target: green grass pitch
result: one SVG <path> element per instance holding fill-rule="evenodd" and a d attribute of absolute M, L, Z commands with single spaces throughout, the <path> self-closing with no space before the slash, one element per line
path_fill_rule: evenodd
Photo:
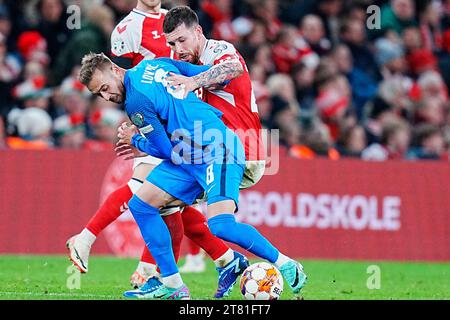
<path fill-rule="evenodd" d="M 348 261 L 302 260 L 309 280 L 300 297 L 295 297 L 286 285 L 281 298 L 286 299 L 324 300 L 345 299 L 450 299 L 450 263 L 419 263 Z M 24 256 L 0 255 L 0 300 L 17 299 L 69 299 L 73 300 L 84 299 L 122 299 L 122 292 L 129 289 L 129 278 L 136 265 L 136 259 L 123 259 L 107 256 L 92 256 L 89 262 L 89 273 L 80 276 L 79 281 L 80 289 L 71 289 L 67 287 L 76 286 L 78 275 L 68 269 L 71 265 L 66 256 Z M 192 299 L 211 299 L 216 287 L 217 275 L 213 263 L 208 260 L 207 271 L 201 274 L 184 274 L 183 278 L 191 291 Z M 367 287 L 368 280 L 373 274 L 367 270 L 370 265 L 378 265 L 380 276 L 380 289 L 371 289 Z M 243 300 L 237 283 L 229 299 Z"/>

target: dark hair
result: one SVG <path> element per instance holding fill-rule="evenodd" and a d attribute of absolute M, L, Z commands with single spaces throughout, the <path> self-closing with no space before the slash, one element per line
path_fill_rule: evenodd
<path fill-rule="evenodd" d="M 167 34 L 173 32 L 176 28 L 184 23 L 188 28 L 194 25 L 199 25 L 199 20 L 197 14 L 193 10 L 187 6 L 179 6 L 173 8 L 167 12 L 163 24 L 163 32 Z"/>

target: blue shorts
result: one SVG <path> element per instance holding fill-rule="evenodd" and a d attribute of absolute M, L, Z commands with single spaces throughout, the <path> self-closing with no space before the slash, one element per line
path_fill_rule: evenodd
<path fill-rule="evenodd" d="M 147 178 L 147 181 L 153 184 L 166 192 L 175 198 L 180 200 L 189 205 L 193 204 L 201 195 L 204 191 L 206 193 L 208 205 L 223 200 L 233 200 L 238 206 L 239 190 L 245 166 L 238 164 L 219 164 L 177 165 L 173 164 L 170 160 L 166 160 L 154 168 Z"/>
<path fill-rule="evenodd" d="M 147 181 L 155 185 L 169 194 L 189 205 L 193 203 L 205 192 L 208 204 L 210 204 L 224 200 L 233 200 L 238 206 L 239 190 L 245 168 L 245 156 L 241 143 L 235 146 L 234 153 L 227 153 L 227 160 L 222 159 L 218 161 L 213 161 L 208 163 L 196 164 L 184 164 L 177 165 L 169 160 L 165 160 L 155 168 L 152 171 L 147 178 Z"/>

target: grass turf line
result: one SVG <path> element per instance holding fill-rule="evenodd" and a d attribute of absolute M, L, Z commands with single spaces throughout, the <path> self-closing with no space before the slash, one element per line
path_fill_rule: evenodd
<path fill-rule="evenodd" d="M 308 282 L 301 295 L 304 300 L 326 299 L 324 300 L 344 299 L 450 299 L 450 263 L 430 263 L 354 261 L 303 260 L 302 263 L 308 276 Z M 137 264 L 137 259 L 126 259 L 107 256 L 92 256 L 89 261 L 89 273 L 80 276 L 80 289 L 69 290 L 67 286 L 68 281 L 73 284 L 73 273 L 68 273 L 68 269 L 71 265 L 66 256 L 0 255 L 0 300 L 19 299 L 30 299 L 34 300 L 45 299 L 95 300 L 124 299 L 121 294 L 126 290 L 130 290 L 129 279 Z M 184 280 L 190 289 L 193 299 L 211 299 L 217 286 L 217 273 L 212 262 L 208 260 L 205 274 L 182 274 Z M 381 274 L 381 289 L 367 289 L 367 280 L 372 275 L 366 272 L 370 264 L 379 266 Z M 243 300 L 237 283 L 229 299 L 234 300 Z M 296 299 L 285 283 L 282 300 Z"/>

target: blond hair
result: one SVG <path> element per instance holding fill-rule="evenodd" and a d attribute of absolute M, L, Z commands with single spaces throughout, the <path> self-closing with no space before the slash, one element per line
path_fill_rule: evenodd
<path fill-rule="evenodd" d="M 101 70 L 105 70 L 105 68 L 112 65 L 112 61 L 103 53 L 98 53 L 90 53 L 85 55 L 82 59 L 81 66 L 78 77 L 79 81 L 86 86 L 90 83 L 94 74 L 97 69 Z"/>

